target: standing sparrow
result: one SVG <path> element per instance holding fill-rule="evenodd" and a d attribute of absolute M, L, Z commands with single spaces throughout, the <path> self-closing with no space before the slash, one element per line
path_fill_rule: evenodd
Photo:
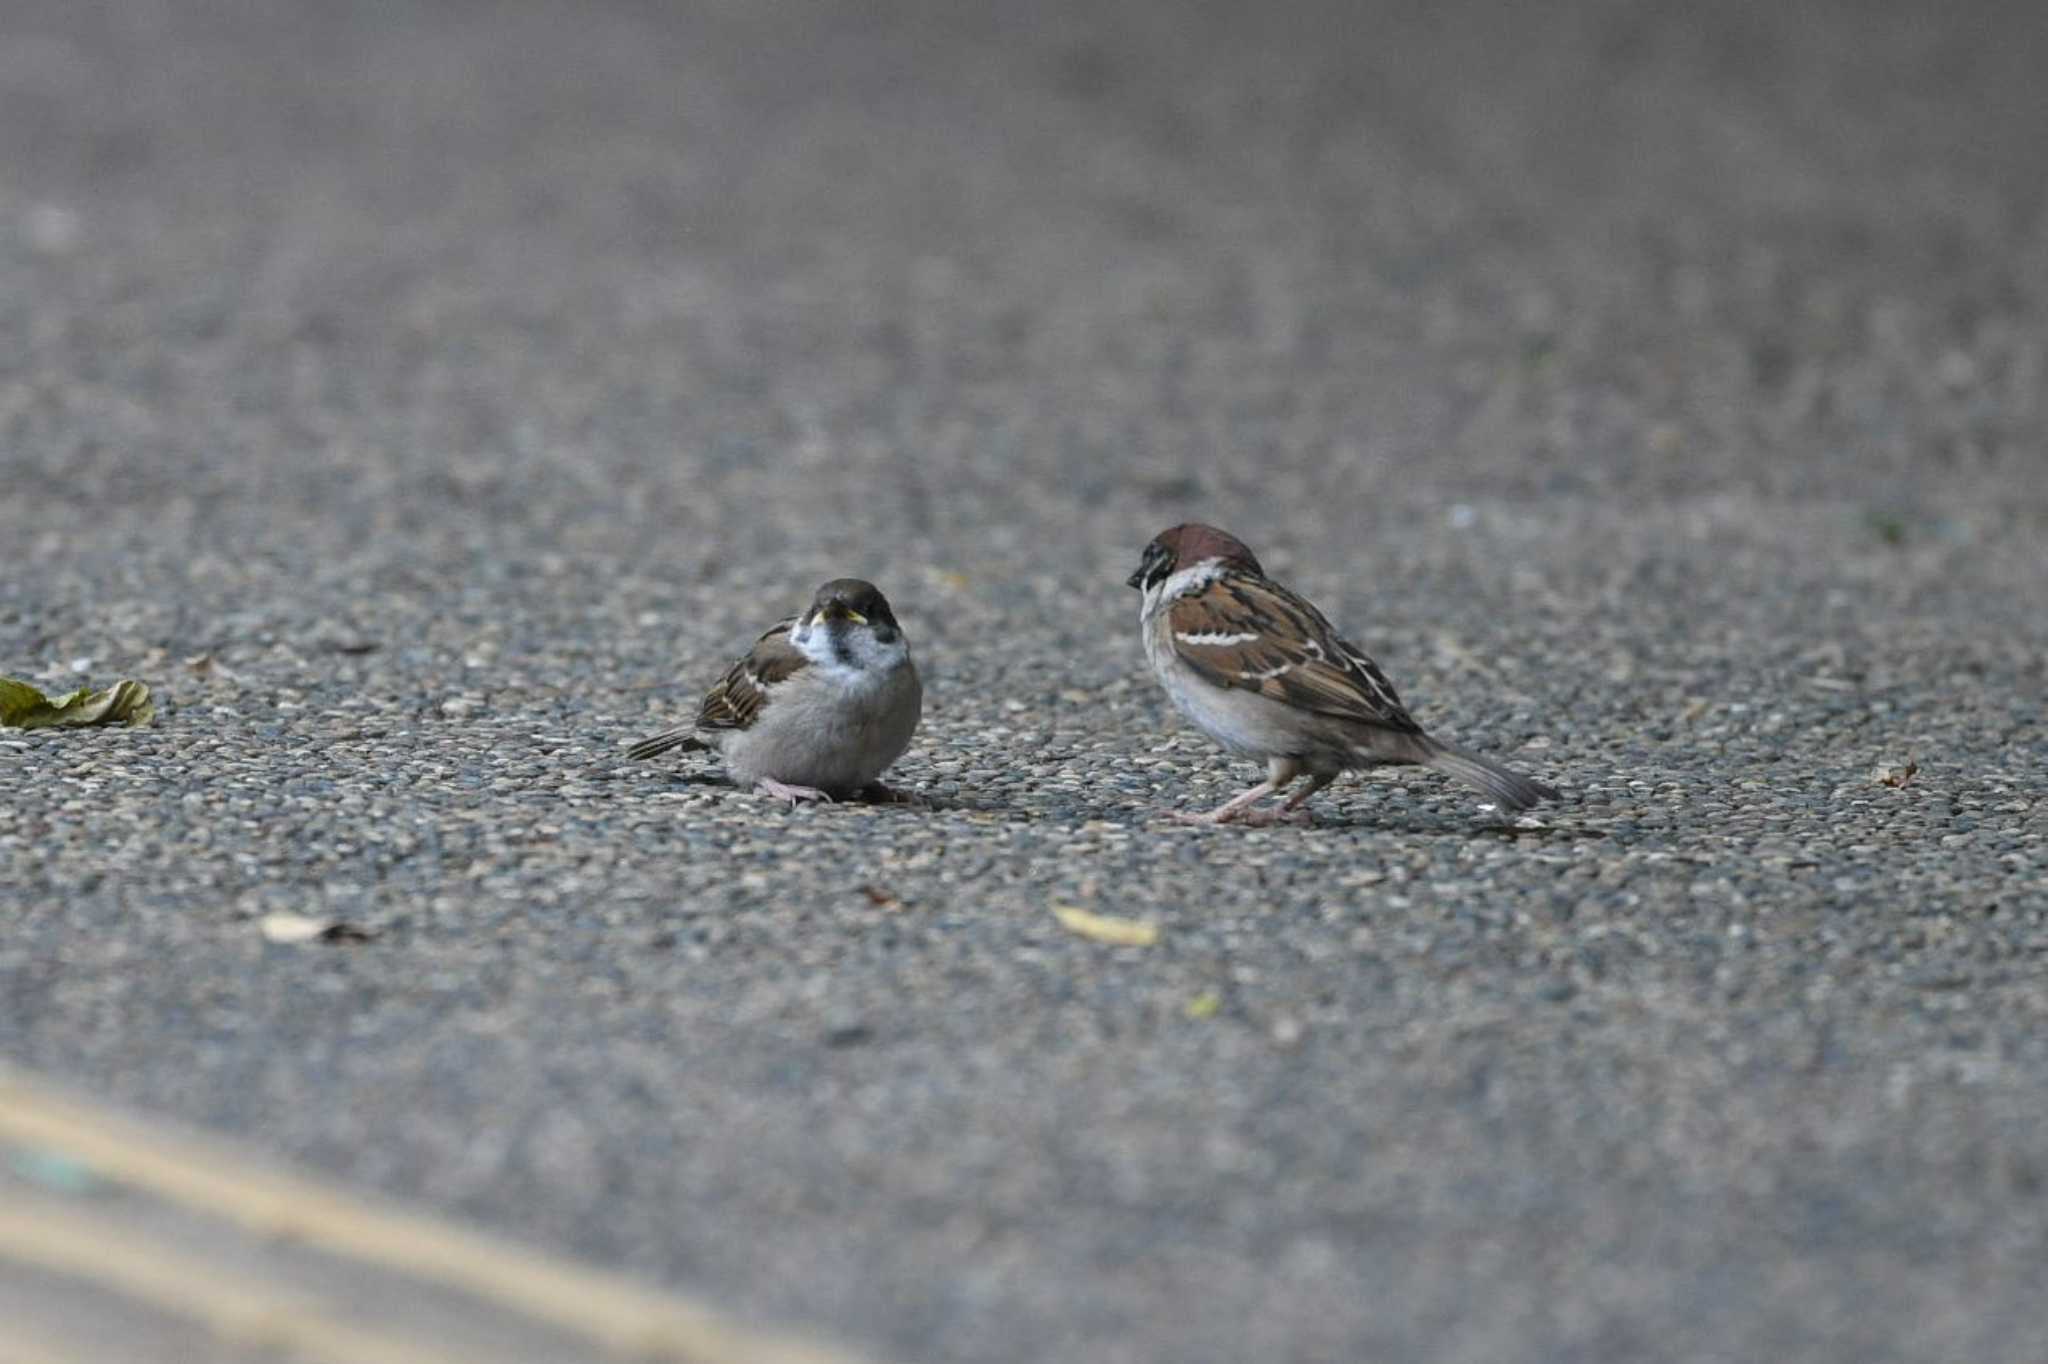
<path fill-rule="evenodd" d="M 674 749 L 717 749 L 733 782 L 788 801 L 829 800 L 859 794 L 884 800 L 905 798 L 879 783 L 880 774 L 905 751 L 921 716 L 922 688 L 902 632 L 883 594 L 869 582 L 847 578 L 825 582 L 803 614 L 784 619 L 768 630 L 703 698 L 694 722 L 634 744 L 626 757 L 641 760 Z"/>
<path fill-rule="evenodd" d="M 1191 522 L 1165 530 L 1150 543 L 1127 585 L 1142 592 L 1141 623 L 1146 657 L 1175 707 L 1212 739 L 1234 753 L 1266 760 L 1268 779 L 1206 814 L 1176 816 L 1187 822 L 1264 824 L 1288 817 L 1343 771 L 1386 765 L 1422 764 L 1476 785 L 1510 812 L 1559 796 L 1555 789 L 1430 736 L 1411 718 L 1381 670 L 1302 597 L 1268 578 L 1247 545 L 1215 527 Z M 1275 813 L 1252 808 L 1306 773 L 1311 781 Z"/>

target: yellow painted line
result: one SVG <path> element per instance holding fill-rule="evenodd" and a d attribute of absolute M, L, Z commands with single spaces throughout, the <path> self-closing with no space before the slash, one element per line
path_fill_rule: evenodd
<path fill-rule="evenodd" d="M 468 1294 L 585 1339 L 623 1358 L 679 1364 L 859 1364 L 854 1355 L 787 1334 L 739 1326 L 706 1304 L 504 1242 L 283 1171 L 215 1141 L 147 1126 L 62 1095 L 16 1071 L 0 1067 L 0 1142 L 65 1154 L 114 1181 L 237 1225 L 256 1235 L 279 1237 Z"/>
<path fill-rule="evenodd" d="M 0 1257 L 85 1281 L 202 1326 L 231 1344 L 329 1364 L 465 1364 L 461 1357 L 337 1321 L 324 1314 L 317 1299 L 253 1286 L 235 1276 L 207 1271 L 174 1246 L 148 1242 L 126 1223 L 71 1211 L 36 1210 L 0 1206 Z"/>

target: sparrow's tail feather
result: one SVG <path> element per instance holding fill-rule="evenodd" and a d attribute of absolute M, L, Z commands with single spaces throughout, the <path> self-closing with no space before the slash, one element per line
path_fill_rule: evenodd
<path fill-rule="evenodd" d="M 1530 808 L 1540 801 L 1560 799 L 1560 793 L 1554 788 L 1483 757 L 1439 741 L 1433 741 L 1434 751 L 1425 761 L 1431 768 L 1457 778 L 1481 789 L 1493 797 L 1505 811 L 1516 812 Z"/>
<path fill-rule="evenodd" d="M 687 752 L 705 749 L 710 747 L 696 736 L 693 728 L 686 727 L 674 729 L 638 742 L 628 749 L 625 756 L 630 760 L 638 760 L 650 758 L 677 748 Z"/>

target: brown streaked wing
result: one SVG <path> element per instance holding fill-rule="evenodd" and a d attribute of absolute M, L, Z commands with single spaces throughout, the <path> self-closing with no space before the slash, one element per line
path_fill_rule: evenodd
<path fill-rule="evenodd" d="M 1168 619 L 1173 645 L 1180 657 L 1199 674 L 1217 685 L 1255 691 L 1288 705 L 1322 714 L 1407 732 L 1421 733 L 1383 673 L 1361 650 L 1342 639 L 1314 606 L 1280 585 L 1243 575 L 1227 574 L 1172 604 Z"/>
<path fill-rule="evenodd" d="M 808 665 L 809 660 L 788 641 L 787 634 L 797 618 L 792 615 L 765 632 L 748 653 L 732 665 L 724 677 L 704 696 L 695 722 L 698 729 L 744 729 L 752 725 L 768 701 L 767 689 Z"/>

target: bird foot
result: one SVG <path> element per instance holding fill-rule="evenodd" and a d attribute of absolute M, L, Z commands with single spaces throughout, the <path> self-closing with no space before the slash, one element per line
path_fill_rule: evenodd
<path fill-rule="evenodd" d="M 1249 827 L 1268 827 L 1283 824 L 1288 824 L 1304 827 L 1311 825 L 1313 821 L 1309 811 L 1303 808 L 1283 808 L 1276 810 L 1246 810 L 1237 815 L 1235 820 Z"/>
<path fill-rule="evenodd" d="M 785 784 L 769 778 L 763 778 L 756 782 L 755 790 L 777 799 L 787 801 L 792 811 L 799 803 L 810 801 L 830 803 L 833 799 L 829 793 L 818 788 Z"/>
<path fill-rule="evenodd" d="M 1250 827 L 1267 827 L 1283 823 L 1307 827 L 1313 822 L 1307 809 L 1283 810 L 1262 810 L 1232 809 L 1226 806 L 1212 811 L 1198 813 L 1174 810 L 1167 812 L 1175 822 L 1188 825 L 1213 826 L 1235 823 Z"/>

